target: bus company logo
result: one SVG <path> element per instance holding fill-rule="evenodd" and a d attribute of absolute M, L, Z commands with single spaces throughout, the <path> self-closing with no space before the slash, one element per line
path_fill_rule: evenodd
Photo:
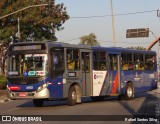
<path fill-rule="evenodd" d="M 95 73 L 94 78 L 95 79 L 102 79 L 103 77 L 103 75 L 96 75 Z"/>

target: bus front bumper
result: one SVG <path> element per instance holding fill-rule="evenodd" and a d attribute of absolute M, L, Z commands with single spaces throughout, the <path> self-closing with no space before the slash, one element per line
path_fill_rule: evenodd
<path fill-rule="evenodd" d="M 50 98 L 50 93 L 48 89 L 46 88 L 38 92 L 37 91 L 27 92 L 18 92 L 8 91 L 8 93 L 7 93 L 9 98 L 13 100 L 18 99 L 45 99 Z"/>

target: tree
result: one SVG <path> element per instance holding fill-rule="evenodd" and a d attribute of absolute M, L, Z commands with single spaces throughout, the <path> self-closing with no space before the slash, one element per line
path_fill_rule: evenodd
<path fill-rule="evenodd" d="M 18 31 L 17 27 L 18 23 L 18 19 L 17 21 L 18 17 L 20 21 L 21 40 L 22 41 L 26 40 L 29 36 L 31 36 L 35 38 L 35 40 L 44 40 L 42 39 L 56 40 L 55 33 L 55 29 L 59 30 L 63 29 L 62 26 L 62 25 L 65 21 L 69 19 L 69 17 L 66 11 L 66 8 L 63 3 L 55 5 L 54 2 L 54 0 L 24 0 L 25 1 L 17 0 L 1 0 L 0 7 L 0 15 L 3 16 L 16 11 L 25 7 L 34 5 L 45 4 L 50 4 L 47 6 L 35 7 L 24 10 L 13 15 L 12 15 L 0 20 L 0 28 L 1 40 L 5 41 L 3 42 L 8 42 L 8 40 L 11 35 L 14 36 Z"/>
<path fill-rule="evenodd" d="M 30 8 L 19 12 L 13 15 L 7 17 L 0 20 L 0 47 L 1 45 L 0 54 L 0 67 L 3 74 L 4 74 L 5 67 L 5 63 L 7 56 L 9 42 L 15 40 L 17 36 L 18 28 L 18 17 L 20 21 L 19 25 L 20 25 L 21 36 L 20 41 L 32 40 L 33 37 L 35 41 L 36 40 L 50 40 L 54 41 L 57 39 L 55 35 L 55 31 L 57 30 L 58 31 L 63 29 L 62 24 L 64 24 L 66 20 L 70 19 L 69 18 L 69 16 L 67 13 L 66 8 L 63 3 L 55 5 L 54 0 L 1 0 L 0 5 L 0 16 L 2 17 L 8 14 L 16 11 L 29 6 L 35 5 L 46 4 L 50 4 L 46 6 L 36 7 Z"/>
<path fill-rule="evenodd" d="M 6 63 L 5 63 L 7 59 L 8 48 L 6 47 L 8 47 L 6 43 L 0 43 L 0 71 L 2 75 L 5 75 L 5 71 L 7 68 Z"/>
<path fill-rule="evenodd" d="M 97 38 L 95 34 L 93 33 L 88 34 L 90 35 L 85 35 L 80 38 L 80 44 L 90 45 L 93 46 L 97 46 L 98 45 L 99 47 L 99 41 L 98 43 Z"/>

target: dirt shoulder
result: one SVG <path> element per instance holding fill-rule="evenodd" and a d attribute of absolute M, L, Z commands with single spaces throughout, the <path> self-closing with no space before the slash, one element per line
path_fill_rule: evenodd
<path fill-rule="evenodd" d="M 5 101 L 9 99 L 7 96 L 7 91 L 5 90 L 0 90 L 0 101 Z"/>

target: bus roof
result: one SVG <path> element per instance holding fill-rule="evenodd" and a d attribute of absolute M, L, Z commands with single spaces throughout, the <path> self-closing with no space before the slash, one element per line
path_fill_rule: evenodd
<path fill-rule="evenodd" d="M 155 51 L 147 50 L 139 50 L 126 48 L 116 47 L 101 47 L 93 46 L 92 49 L 95 50 L 104 50 L 118 52 L 134 52 L 132 53 L 136 52 L 143 53 L 149 53 L 147 52 L 153 53 L 157 53 Z"/>
<path fill-rule="evenodd" d="M 113 52 L 134 52 L 132 53 L 136 52 L 143 53 L 149 53 L 147 52 L 153 53 L 155 54 L 156 52 L 155 51 L 145 50 L 139 50 L 126 48 L 116 47 L 110 47 L 94 46 L 85 45 L 77 44 L 73 44 L 58 42 L 49 41 L 47 42 L 22 42 L 13 44 L 10 46 L 16 46 L 27 45 L 32 44 L 30 45 L 39 44 L 47 44 L 45 45 L 49 48 L 57 46 L 55 47 L 60 47 L 75 48 L 87 49 L 98 50 L 104 50 L 104 51 L 106 50 L 111 52 L 115 51 Z"/>

